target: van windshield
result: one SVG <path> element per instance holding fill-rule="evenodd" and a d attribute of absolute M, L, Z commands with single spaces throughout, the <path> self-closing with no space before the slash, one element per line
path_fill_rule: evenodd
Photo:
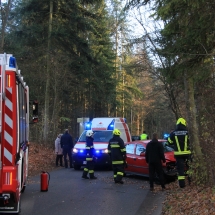
<path fill-rule="evenodd" d="M 94 141 L 95 142 L 109 142 L 109 141 L 113 136 L 113 135 L 112 131 L 93 131 L 94 133 L 94 137 L 93 135 Z M 79 142 L 85 142 L 86 140 L 86 131 L 84 131 L 80 137 L 79 140 Z"/>

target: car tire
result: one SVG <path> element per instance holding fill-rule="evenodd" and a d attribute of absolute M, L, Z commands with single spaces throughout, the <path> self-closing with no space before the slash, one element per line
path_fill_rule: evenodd
<path fill-rule="evenodd" d="M 177 174 L 173 175 L 175 174 L 167 174 L 169 173 L 164 170 L 166 169 L 163 170 L 164 174 L 164 177 L 167 183 L 168 182 L 172 182 L 176 180 L 177 178 Z"/>
<path fill-rule="evenodd" d="M 81 168 L 81 166 L 79 165 L 74 165 L 74 169 L 76 170 L 80 170 Z"/>
<path fill-rule="evenodd" d="M 108 165 L 107 168 L 108 166 L 108 170 L 111 170 L 109 171 L 113 170 L 112 165 Z"/>

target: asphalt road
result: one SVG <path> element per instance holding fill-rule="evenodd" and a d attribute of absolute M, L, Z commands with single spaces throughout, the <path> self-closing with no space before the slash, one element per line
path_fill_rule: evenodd
<path fill-rule="evenodd" d="M 122 185 L 113 183 L 112 175 L 112 171 L 96 170 L 95 175 L 99 178 L 96 180 L 81 179 L 82 171 L 78 171 L 71 169 L 60 168 L 50 173 L 50 180 L 48 192 L 40 192 L 40 176 L 37 176 L 30 179 L 25 191 L 22 195 L 21 202 L 21 215 L 161 215 L 162 203 L 165 197 L 165 192 L 160 191 L 158 192 L 149 192 L 149 186 L 148 179 L 141 177 L 130 176 L 123 179 L 125 183 Z"/>

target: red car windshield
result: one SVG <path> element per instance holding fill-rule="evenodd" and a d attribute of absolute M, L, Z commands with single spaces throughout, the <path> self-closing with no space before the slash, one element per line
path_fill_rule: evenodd
<path fill-rule="evenodd" d="M 169 143 L 165 142 L 162 142 L 162 143 L 164 147 L 164 152 L 169 152 L 174 151 L 174 149 L 166 145 Z"/>

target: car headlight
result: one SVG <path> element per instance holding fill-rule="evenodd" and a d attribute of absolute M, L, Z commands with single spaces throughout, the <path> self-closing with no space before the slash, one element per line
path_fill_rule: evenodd
<path fill-rule="evenodd" d="M 102 153 L 108 153 L 108 149 L 104 149 L 103 151 L 102 149 Z"/>
<path fill-rule="evenodd" d="M 79 151 L 75 148 L 73 148 L 73 153 L 77 153 Z"/>

